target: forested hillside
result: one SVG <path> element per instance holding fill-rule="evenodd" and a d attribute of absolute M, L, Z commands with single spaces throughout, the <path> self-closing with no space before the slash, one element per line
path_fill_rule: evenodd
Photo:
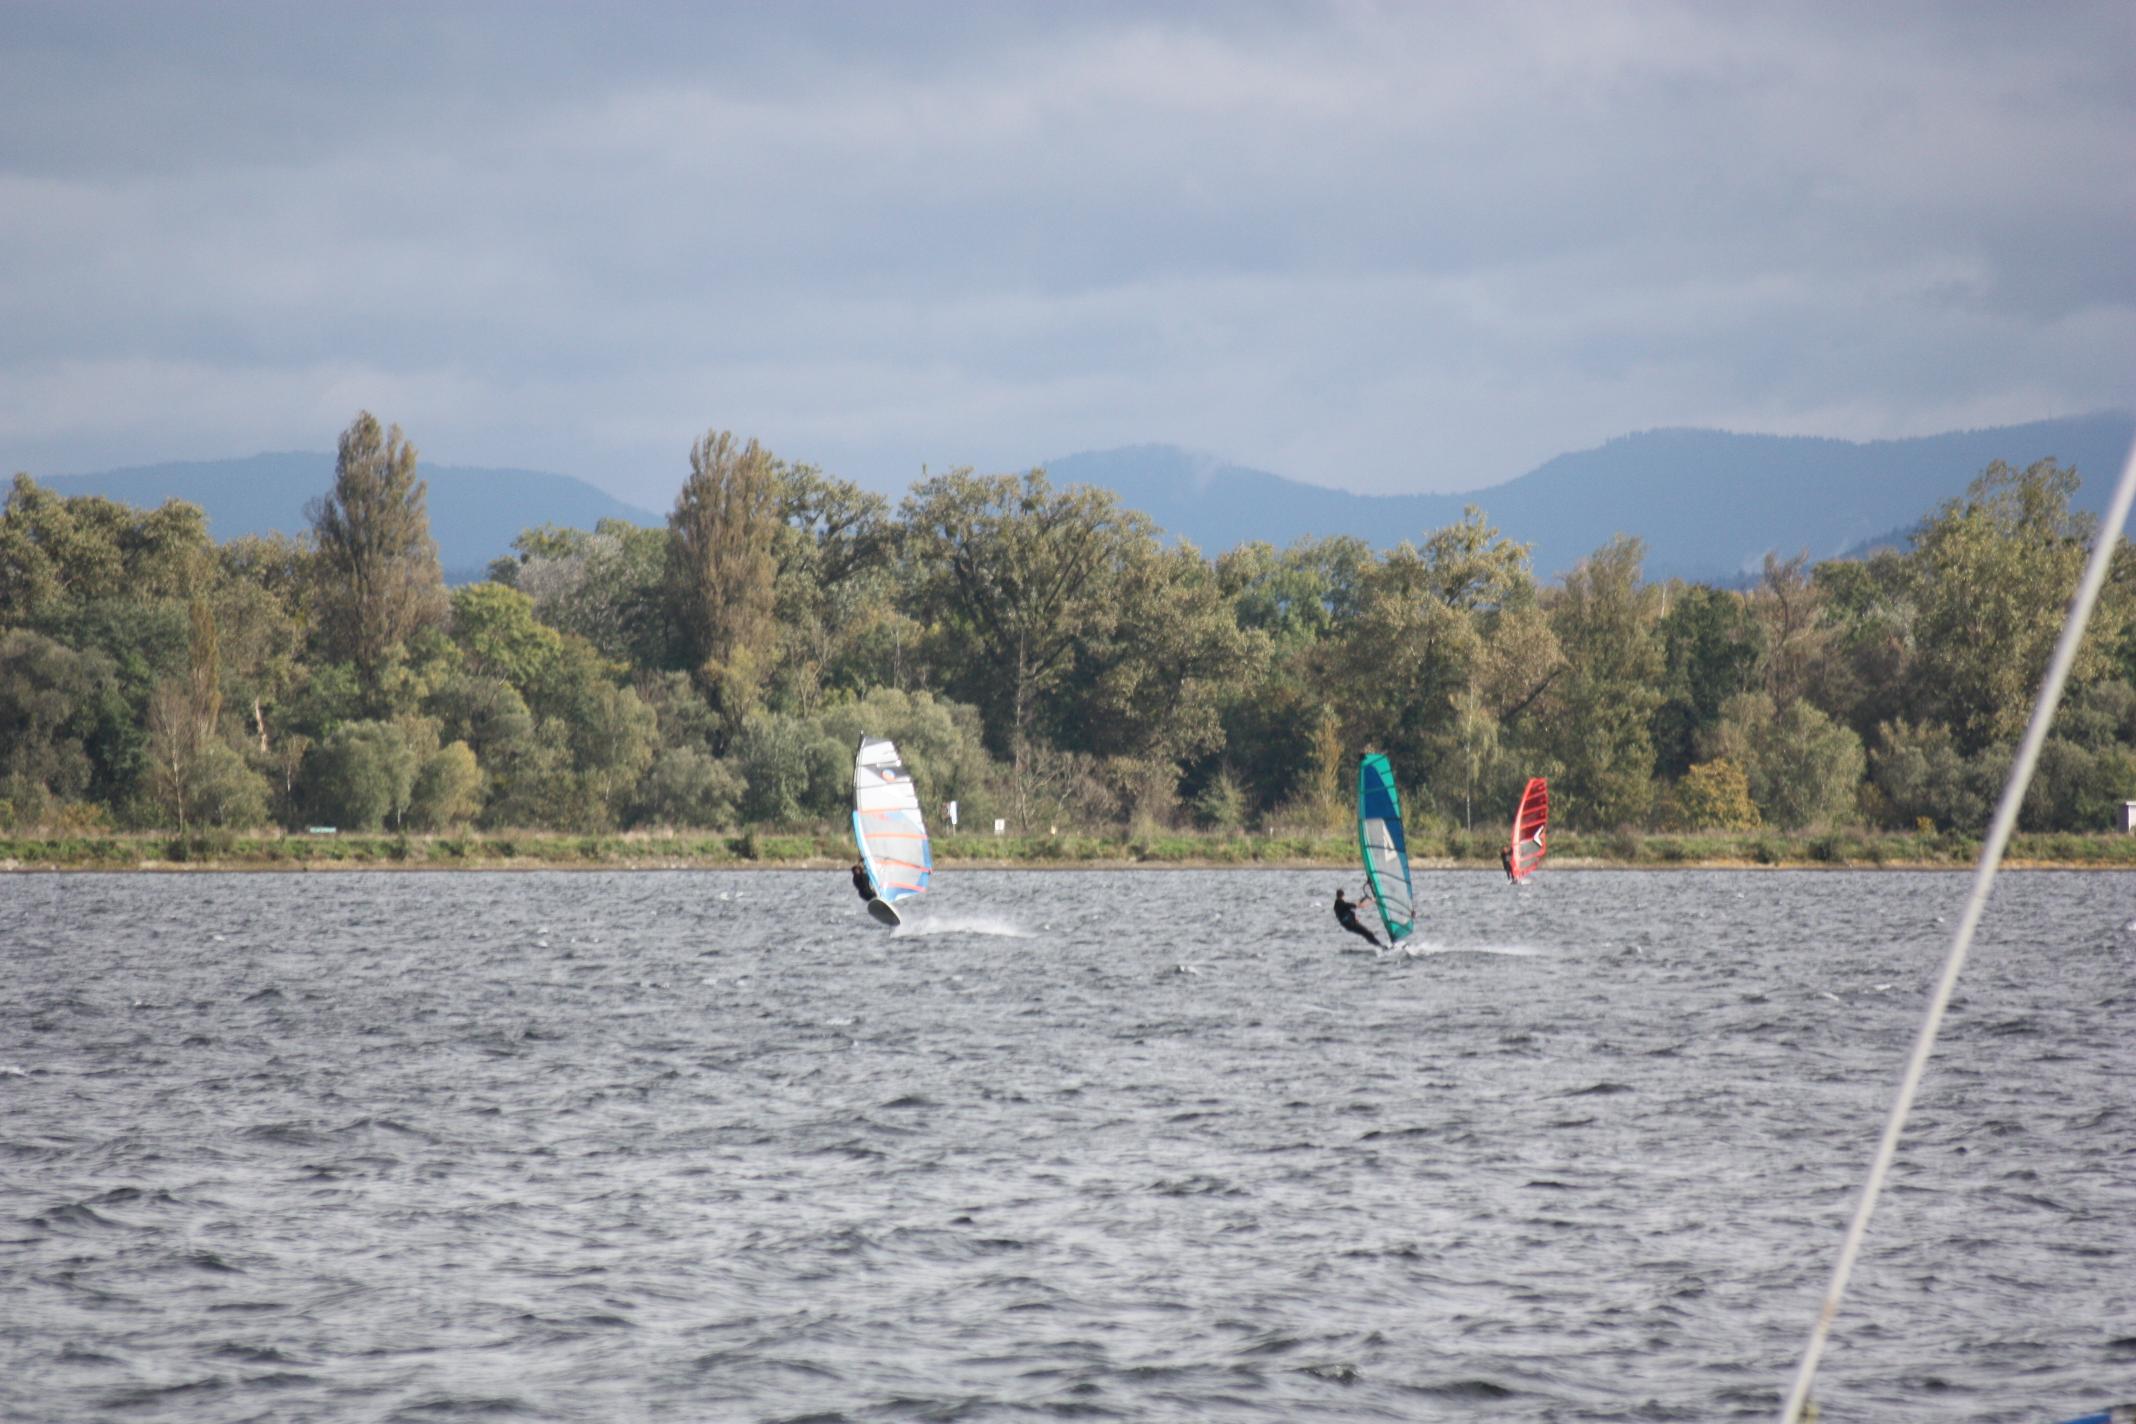
<path fill-rule="evenodd" d="M 1909 548 L 1842 563 L 1771 562 L 1749 592 L 1643 579 L 1638 541 L 1612 540 L 1547 587 L 1480 511 L 1382 552 L 1355 536 L 1204 552 L 1170 545 L 1112 493 L 1025 476 L 937 475 L 890 501 L 720 431 L 699 440 L 666 527 L 530 528 L 484 583 L 445 588 L 413 446 L 365 413 L 341 435 L 334 483 L 305 536 L 211 540 L 198 508 L 59 496 L 18 475 L 0 519 L 0 829 L 335 827 L 353 829 L 813 826 L 844 815 L 853 746 L 864 731 L 897 739 L 931 803 L 958 800 L 966 825 L 1003 818 L 1015 831 L 1167 826 L 1320 828 L 1341 824 L 1359 750 L 1389 753 L 1417 820 L 1493 824 L 1526 776 L 1549 775 L 1560 819 L 1581 828 L 1978 827 L 1986 816 L 2084 556 L 2090 517 L 2070 512 L 2073 475 L 2052 463 L 1979 470 L 1967 497 L 1930 511 Z M 2124 546 L 2025 812 L 2028 829 L 2102 829 L 2136 789 L 2136 569 Z"/>

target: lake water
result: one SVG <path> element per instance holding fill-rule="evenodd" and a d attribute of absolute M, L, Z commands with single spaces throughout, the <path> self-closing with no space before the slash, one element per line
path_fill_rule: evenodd
<path fill-rule="evenodd" d="M 0 876 L 0 1418 L 11 1420 L 1699 1420 L 1772 1418 L 1801 1351 L 1967 883 L 1963 874 L 1550 872 L 1518 891 L 1493 873 L 1422 874 L 1423 954 L 1375 959 L 1327 913 L 1336 872 L 948 872 L 895 935 L 868 921 L 843 872 Z M 2002 879 L 1819 1380 L 1825 1420 L 2059 1420 L 2136 1396 L 2136 876 L 2029 872 Z"/>

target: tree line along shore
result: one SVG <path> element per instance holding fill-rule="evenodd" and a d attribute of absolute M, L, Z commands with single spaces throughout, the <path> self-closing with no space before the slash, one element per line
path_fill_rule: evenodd
<path fill-rule="evenodd" d="M 1104 489 L 1053 486 L 1045 475 L 936 474 L 892 501 L 718 430 L 695 442 L 666 527 L 528 528 L 482 582 L 446 588 L 412 443 L 364 412 L 340 435 L 335 476 L 302 535 L 213 541 L 198 507 L 61 497 L 18 474 L 0 513 L 0 834 L 12 864 L 630 863 L 634 844 L 688 845 L 691 863 L 809 862 L 842 856 L 853 747 L 863 732 L 898 742 L 950 863 L 1342 863 L 1360 751 L 1391 757 L 1416 846 L 1492 865 L 1514 797 L 1531 774 L 1550 777 L 1559 855 L 1615 864 L 1946 864 L 1984 827 L 2093 530 L 2069 505 L 2078 474 L 2053 462 L 1989 467 L 1893 548 L 1826 562 L 1771 556 L 1741 588 L 1643 579 L 1639 541 L 1618 536 L 1547 584 L 1480 510 L 1384 551 L 1350 535 L 1205 553 L 1174 542 Z M 2059 864 L 2124 864 L 2110 827 L 2136 791 L 2136 567 L 2124 539 L 2020 821 Z"/>
<path fill-rule="evenodd" d="M 365 835 L 108 834 L 46 838 L 0 838 L 0 870 L 21 872 L 123 870 L 276 871 L 340 870 L 663 870 L 836 869 L 851 859 L 851 842 L 833 832 L 711 834 L 663 831 L 584 835 L 549 832 Z M 1567 833 L 1559 837 L 1547 866 L 1557 869 L 1713 869 L 1717 868 L 1962 870 L 1979 856 L 1979 839 L 1961 834 L 1878 833 L 1855 829 L 1820 833 Z M 1024 837 L 954 837 L 935 840 L 937 870 L 1119 868 L 1183 869 L 1310 868 L 1355 872 L 1356 840 L 1339 834 L 1250 836 L 1192 832 L 1130 838 L 1083 835 Z M 2136 838 L 2114 834 L 2021 833 L 2013 840 L 2005 865 L 2037 869 L 2136 870 Z M 1455 833 L 1412 848 L 1412 863 L 1422 870 L 1499 870 L 1496 833 Z"/>

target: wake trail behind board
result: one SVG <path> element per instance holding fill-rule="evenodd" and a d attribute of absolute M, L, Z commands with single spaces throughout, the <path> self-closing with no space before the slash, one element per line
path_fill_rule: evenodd
<path fill-rule="evenodd" d="M 902 924 L 897 931 L 897 938 L 910 938 L 949 934 L 962 934 L 1025 939 L 1034 938 L 1037 932 L 1002 918 L 982 915 L 953 915 L 930 914 L 919 920 Z"/>
<path fill-rule="evenodd" d="M 1413 957 L 1433 957 L 1457 954 L 1480 954 L 1519 957 L 1539 957 L 1547 953 L 1543 949 L 1517 944 L 1474 944 L 1460 945 L 1417 942 L 1400 946 L 1392 952 Z"/>

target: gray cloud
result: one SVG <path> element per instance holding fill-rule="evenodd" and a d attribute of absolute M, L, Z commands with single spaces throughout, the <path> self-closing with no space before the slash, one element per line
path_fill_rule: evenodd
<path fill-rule="evenodd" d="M 56 473 L 134 461 L 326 445 L 360 405 L 404 425 L 431 459 L 563 469 L 664 506 L 696 432 L 716 423 L 888 489 L 930 464 L 1006 468 L 1082 448 L 1160 439 L 1356 490 L 1470 489 L 1623 431 L 1672 423 L 1872 438 L 2136 403 L 2136 87 L 2124 72 L 2136 27 L 2127 5 L 1727 8 L 1703 6 L 945 7 L 328 7 L 0 6 L 0 465 Z"/>

